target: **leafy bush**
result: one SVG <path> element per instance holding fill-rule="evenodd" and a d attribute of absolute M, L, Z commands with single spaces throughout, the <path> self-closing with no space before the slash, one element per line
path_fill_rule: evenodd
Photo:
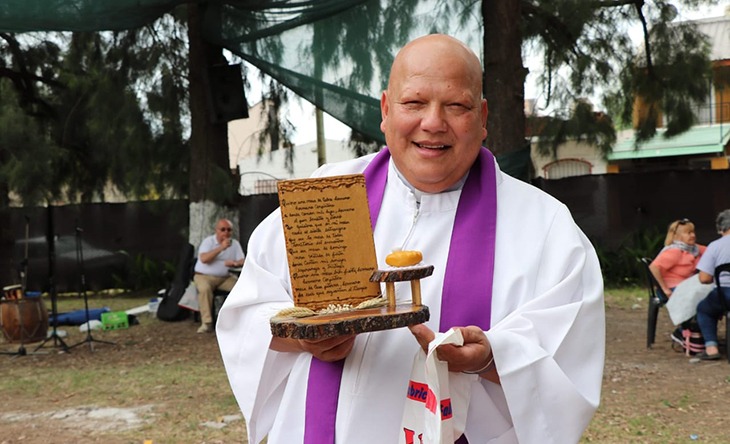
<path fill-rule="evenodd" d="M 130 290 L 153 289 L 165 288 L 168 284 L 175 272 L 175 265 L 168 261 L 158 261 L 150 258 L 143 254 L 137 254 L 131 262 L 128 277 L 125 279 L 115 276 L 117 283 L 117 288 L 122 288 Z"/>
<path fill-rule="evenodd" d="M 609 287 L 618 287 L 630 285 L 643 285 L 645 277 L 642 266 L 637 260 L 642 257 L 655 257 L 662 247 L 666 233 L 658 227 L 636 230 L 626 237 L 614 251 L 595 245 L 601 266 L 605 285 Z"/>

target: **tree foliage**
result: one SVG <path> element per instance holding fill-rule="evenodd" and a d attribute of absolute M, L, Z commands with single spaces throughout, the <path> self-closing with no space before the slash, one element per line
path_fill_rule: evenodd
<path fill-rule="evenodd" d="M 189 195 L 192 202 L 213 197 L 208 188 L 232 188 L 223 148 L 223 126 L 200 125 L 206 117 L 201 79 L 204 67 L 218 62 L 224 45 L 326 111 L 352 124 L 377 121 L 375 89 L 384 88 L 392 55 L 417 32 L 460 32 L 482 20 L 486 93 L 490 111 L 487 145 L 498 155 L 525 149 L 524 83 L 527 73 L 523 54 L 537 54 L 543 68 L 539 78 L 551 117 L 544 124 L 541 140 L 548 151 L 568 139 L 583 139 L 607 152 L 615 140 L 615 124 L 624 125 L 631 120 L 635 97 L 642 97 L 650 109 L 638 128 L 637 141 L 645 140 L 655 134 L 658 115 L 664 116 L 669 136 L 684 131 L 695 122 L 691 107 L 708 96 L 710 71 L 707 42 L 692 24 L 677 24 L 677 7 L 717 4 L 717 0 L 497 0 L 429 1 L 432 11 L 414 17 L 425 1 L 332 1 L 316 3 L 283 2 L 264 6 L 226 0 L 176 7 L 147 26 L 131 30 L 95 33 L 56 33 L 0 34 L 0 121 L 8 130 L 0 134 L 0 196 L 14 190 L 27 203 L 49 200 L 84 201 L 103 198 L 103 190 L 111 183 L 128 197 Z M 271 117 L 270 143 L 288 136 L 292 127 Z M 214 28 L 191 30 L 191 13 L 213 19 Z M 279 84 L 269 85 L 275 109 L 287 100 Z M 632 24 L 643 30 L 644 44 L 639 47 L 628 37 Z M 199 48 L 189 45 L 202 40 L 226 25 L 229 31 Z M 606 112 L 596 112 L 587 98 L 603 95 Z M 360 125 L 361 133 L 373 137 L 375 125 Z M 364 24 L 368 26 L 333 26 L 334 21 Z M 247 28 L 229 28 L 240 17 Z M 277 65 L 288 56 L 295 63 Z M 369 149 L 364 138 L 358 149 Z M 191 48 L 202 49 L 194 58 Z M 477 38 L 468 30 L 467 40 Z"/>
<path fill-rule="evenodd" d="M 185 138 L 186 81 L 179 68 L 185 59 L 185 41 L 176 38 L 175 23 L 169 17 L 148 27 L 118 33 L 33 33 L 20 36 L 2 33 L 0 83 L 0 120 L 7 123 L 7 131 L 0 138 L 0 181 L 26 204 L 46 202 L 86 202 L 105 199 L 105 191 L 112 186 L 125 196 L 140 198 L 186 195 L 188 155 Z M 165 34 L 164 42 L 160 42 L 160 32 Z"/>
<path fill-rule="evenodd" d="M 544 151 L 550 151 L 569 138 L 592 140 L 605 155 L 615 143 L 615 127 L 631 125 L 636 98 L 640 98 L 648 104 L 650 111 L 640 122 L 635 135 L 638 142 L 647 140 L 656 134 L 657 118 L 663 114 L 669 136 L 685 131 L 695 123 L 692 107 L 708 98 L 711 75 L 708 44 L 704 35 L 698 31 L 695 24 L 680 20 L 677 7 L 689 9 L 704 5 L 718 4 L 716 0 L 606 0 L 602 1 L 568 0 L 550 1 L 524 0 L 509 0 L 519 3 L 523 42 L 526 48 L 539 56 L 544 69 L 538 77 L 545 99 L 545 107 L 551 111 L 554 127 L 547 126 L 540 144 Z M 587 97 L 603 97 L 603 106 L 615 125 L 605 125 L 607 115 L 602 112 L 589 113 Z M 641 29 L 643 44 L 637 45 L 630 37 L 631 29 Z M 520 110 L 509 114 L 520 119 L 524 112 Z"/>

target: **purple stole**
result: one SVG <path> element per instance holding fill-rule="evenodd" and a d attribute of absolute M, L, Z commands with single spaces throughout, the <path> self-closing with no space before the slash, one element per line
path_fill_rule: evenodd
<path fill-rule="evenodd" d="M 492 291 L 496 234 L 496 177 L 493 156 L 487 149 L 482 147 L 463 187 L 456 213 L 444 278 L 439 329 L 443 332 L 454 326 L 476 325 L 487 331 L 490 326 Z M 335 423 L 340 384 L 345 360 L 334 362 L 324 362 L 313 357 L 310 366 L 306 399 L 304 444 L 329 444 L 335 442 Z M 375 228 L 386 185 L 390 155 L 387 146 L 378 153 L 364 171 L 372 227 Z"/>

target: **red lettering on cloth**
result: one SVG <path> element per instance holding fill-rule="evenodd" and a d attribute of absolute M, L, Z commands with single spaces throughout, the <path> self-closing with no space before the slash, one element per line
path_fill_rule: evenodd
<path fill-rule="evenodd" d="M 416 444 L 415 441 L 415 431 L 405 428 L 404 427 L 405 439 L 405 443 L 408 444 Z M 419 444 L 423 444 L 423 435 L 422 433 L 418 435 L 418 442 Z"/>
<path fill-rule="evenodd" d="M 448 399 L 441 400 L 441 415 L 442 421 L 450 419 L 453 415 L 451 400 L 450 398 L 446 398 Z"/>
<path fill-rule="evenodd" d="M 428 389 L 428 392 L 426 402 L 426 408 L 433 413 L 437 412 L 436 411 L 437 403 L 438 403 L 434 393 L 432 390 Z"/>
<path fill-rule="evenodd" d="M 416 382 L 411 380 L 408 385 L 407 398 L 413 400 L 420 402 L 426 402 L 428 393 L 428 386 L 425 384 Z"/>

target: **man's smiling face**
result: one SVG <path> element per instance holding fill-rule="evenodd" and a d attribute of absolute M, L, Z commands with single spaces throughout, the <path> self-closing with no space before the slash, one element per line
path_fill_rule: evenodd
<path fill-rule="evenodd" d="M 399 170 L 412 185 L 422 191 L 434 193 L 448 189 L 464 176 L 477 157 L 482 141 L 486 136 L 486 124 L 487 112 L 486 102 L 481 96 L 481 68 L 475 55 L 457 41 L 445 36 L 432 35 L 414 41 L 400 52 L 393 65 L 388 88 L 383 94 L 381 101 L 382 122 L 381 127 L 395 163 Z"/>

